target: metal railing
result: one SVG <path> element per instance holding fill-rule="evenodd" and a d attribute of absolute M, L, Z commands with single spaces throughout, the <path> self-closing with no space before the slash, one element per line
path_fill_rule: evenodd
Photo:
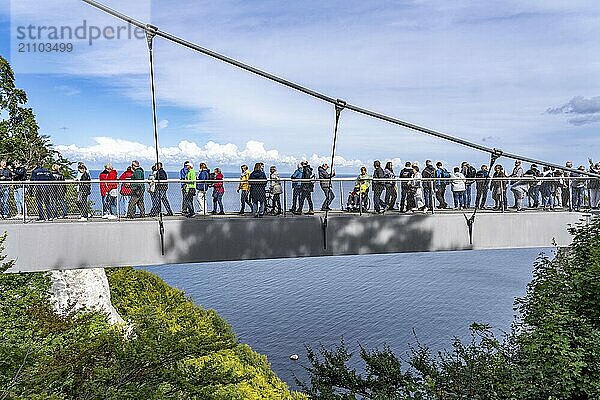
<path fill-rule="evenodd" d="M 474 208 L 476 199 L 480 207 L 503 212 L 509 211 L 507 202 L 517 191 L 523 196 L 524 208 L 543 207 L 554 210 L 578 210 L 586 208 L 597 208 L 600 201 L 600 178 L 580 177 L 469 178 L 464 180 L 452 178 L 424 178 L 420 179 L 384 178 L 377 179 L 368 177 L 364 179 L 352 178 L 332 178 L 330 191 L 321 187 L 322 182 L 326 187 L 330 180 L 281 178 L 278 182 L 282 190 L 272 190 L 277 182 L 272 180 L 248 181 L 249 185 L 265 187 L 265 203 L 263 213 L 286 217 L 293 211 L 299 212 L 299 203 L 304 199 L 303 211 L 314 211 L 319 211 L 327 204 L 332 212 L 355 212 L 360 214 L 372 212 L 377 209 L 392 213 L 400 211 L 411 212 L 438 212 L 453 209 L 450 204 L 462 209 Z M 239 214 L 243 210 L 250 215 L 252 208 L 251 200 L 242 205 L 245 194 L 239 189 L 241 181 L 237 179 L 190 181 L 171 179 L 163 181 L 152 180 L 80 181 L 20 181 L 0 184 L 0 211 L 3 222 L 24 222 L 57 220 L 122 220 L 126 218 L 154 217 L 159 214 L 176 216 L 190 213 L 186 208 L 192 200 L 195 216 L 208 217 L 221 211 L 228 215 Z M 457 196 L 452 191 L 452 182 L 465 182 L 466 192 Z M 214 183 L 222 184 L 222 195 L 215 194 Z M 186 188 L 194 188 L 192 197 Z M 376 199 L 382 200 L 378 208 L 375 204 Z M 204 184 L 207 190 L 197 190 Z M 332 200 L 325 203 L 326 194 Z M 362 189 L 356 183 L 360 181 L 363 185 Z"/>

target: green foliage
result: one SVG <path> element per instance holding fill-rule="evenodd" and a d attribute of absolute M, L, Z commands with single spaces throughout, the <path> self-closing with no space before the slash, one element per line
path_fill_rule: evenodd
<path fill-rule="evenodd" d="M 62 316 L 55 314 L 48 299 L 49 279 L 48 274 L 0 274 L 0 363 L 0 399 L 239 399 L 302 399 L 303 395 L 289 392 L 287 387 L 271 370 L 266 358 L 252 351 L 248 346 L 238 343 L 230 326 L 213 311 L 197 307 L 179 291 L 170 287 L 157 277 L 149 273 L 128 268 L 107 270 L 114 305 L 127 322 L 127 326 L 110 326 L 103 314 L 96 312 L 69 312 Z"/>
<path fill-rule="evenodd" d="M 567 399 L 578 400 L 600 398 L 600 219 L 596 218 L 591 224 L 573 228 L 574 240 L 568 248 L 559 250 L 553 260 L 542 255 L 535 262 L 533 280 L 529 283 L 526 296 L 515 301 L 520 315 L 509 333 L 500 340 L 493 335 L 489 326 L 476 324 L 471 326 L 471 340 L 466 344 L 457 339 L 453 341 L 451 350 L 432 355 L 429 349 L 419 343 L 409 351 L 407 361 L 402 361 L 389 349 L 368 351 L 360 348 L 360 358 L 364 364 L 363 372 L 357 372 L 352 354 L 343 343 L 332 351 L 322 348 L 316 351 L 308 347 L 309 382 L 301 385 L 306 393 L 313 399 L 504 399 Z"/>
<path fill-rule="evenodd" d="M 62 170 L 69 176 L 71 175 L 70 162 L 62 157 L 58 151 L 54 150 L 48 136 L 39 134 L 39 127 L 32 109 L 25 107 L 27 96 L 24 90 L 16 88 L 14 74 L 7 60 L 0 56 L 0 118 L 0 159 L 5 159 L 10 162 L 16 160 L 21 161 L 28 170 L 33 169 L 39 161 L 49 167 L 54 163 L 60 164 Z"/>

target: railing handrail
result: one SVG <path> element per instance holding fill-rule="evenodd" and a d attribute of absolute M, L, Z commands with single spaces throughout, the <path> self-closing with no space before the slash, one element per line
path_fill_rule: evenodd
<path fill-rule="evenodd" d="M 52 185 L 63 184 L 155 184 L 161 183 L 166 184 L 174 183 L 180 184 L 199 183 L 204 184 L 219 183 L 239 183 L 246 182 L 250 183 L 281 182 L 307 183 L 314 182 L 329 182 L 330 178 L 295 179 L 282 177 L 278 179 L 241 180 L 238 178 L 227 178 L 220 180 L 192 180 L 170 179 L 164 180 L 152 179 L 136 180 L 132 179 L 116 180 L 104 180 L 94 179 L 87 181 L 76 180 L 72 179 L 68 180 L 35 181 L 28 180 L 20 181 L 0 181 L 0 186 L 5 185 L 33 185 L 48 184 Z M 505 177 L 494 177 L 484 178 L 478 177 L 466 178 L 458 178 L 451 176 L 447 178 L 442 177 L 428 178 L 398 178 L 374 178 L 370 176 L 365 178 L 358 177 L 331 178 L 331 182 L 354 182 L 358 180 L 367 180 L 375 182 L 411 182 L 416 180 L 424 182 L 449 181 L 463 180 L 466 181 L 501 181 L 522 182 L 559 181 L 575 181 L 600 179 L 600 175 L 597 177 L 584 176 L 574 177 L 535 177 L 531 176 L 513 177 L 509 176 Z"/>

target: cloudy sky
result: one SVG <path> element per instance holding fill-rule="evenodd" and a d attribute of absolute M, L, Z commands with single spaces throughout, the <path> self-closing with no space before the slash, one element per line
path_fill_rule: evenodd
<path fill-rule="evenodd" d="M 348 102 L 485 145 L 558 163 L 570 158 L 580 165 L 590 157 L 600 159 L 600 2 L 594 1 L 406 1 L 304 1 L 288 2 L 271 0 L 171 1 L 162 0 L 127 2 L 104 0 L 106 4 L 178 36 Z M 13 63 L 18 86 L 26 89 L 42 129 L 66 156 L 98 166 L 107 161 L 123 165 L 135 157 L 149 164 L 154 157 L 146 43 L 122 30 L 122 39 L 97 38 L 90 46 L 91 27 L 116 31 L 126 25 L 77 0 L 1 0 L 0 31 L 12 40 L 0 42 L 0 53 Z M 168 165 L 176 166 L 188 159 L 232 170 L 236 164 L 260 160 L 289 165 L 303 158 L 319 160 L 330 153 L 334 114 L 332 106 L 157 38 L 155 48 L 161 156 Z M 486 163 L 487 155 L 345 111 L 341 118 L 337 165 L 351 171 L 375 159 L 400 161 L 438 159 L 454 164 L 464 160 Z M 48 54 L 17 51 L 21 45 L 48 42 L 73 44 L 73 52 Z M 49 40 L 48 30 L 38 31 L 39 26 L 75 29 L 85 23 L 85 39 Z"/>

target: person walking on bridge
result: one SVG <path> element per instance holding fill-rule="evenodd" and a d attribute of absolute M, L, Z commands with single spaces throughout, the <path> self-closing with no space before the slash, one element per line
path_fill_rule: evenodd
<path fill-rule="evenodd" d="M 250 190 L 250 197 L 252 204 L 253 217 L 258 218 L 262 218 L 265 212 L 266 198 L 266 193 L 267 177 L 263 170 L 263 163 L 255 163 L 254 169 L 249 178 Z"/>
<path fill-rule="evenodd" d="M 308 215 L 313 215 L 314 213 L 312 198 L 312 193 L 314 190 L 314 183 L 313 181 L 315 177 L 312 168 L 307 160 L 302 163 L 303 167 L 301 189 L 299 203 L 299 207 L 294 214 L 301 215 L 303 210 L 304 202 L 307 199 L 309 210 L 305 213 Z"/>
<path fill-rule="evenodd" d="M 393 168 L 393 164 L 390 160 L 386 164 L 384 171 L 385 177 L 390 180 L 385 182 L 385 200 L 387 210 L 396 210 L 396 207 L 395 207 L 398 194 L 396 181 L 396 177 Z"/>
<path fill-rule="evenodd" d="M 183 208 L 184 212 L 182 214 L 188 218 L 193 218 L 195 214 L 194 207 L 194 200 L 196 193 L 196 182 L 197 178 L 196 173 L 191 162 L 186 162 L 185 167 L 186 171 L 185 180 L 185 194 L 184 192 L 185 207 Z"/>
<path fill-rule="evenodd" d="M 436 178 L 439 178 L 435 182 L 435 192 L 436 198 L 439 204 L 439 208 L 443 208 L 444 209 L 448 207 L 447 201 L 446 203 L 445 198 L 446 187 L 449 181 L 448 180 L 450 177 L 450 173 L 443 167 L 443 163 L 438 161 L 436 164 Z"/>
<path fill-rule="evenodd" d="M 498 164 L 493 168 L 495 169 L 490 186 L 492 191 L 492 197 L 495 201 L 495 205 L 494 210 L 506 210 L 507 204 L 506 192 L 507 186 L 507 177 L 502 165 Z"/>
<path fill-rule="evenodd" d="M 412 208 L 411 206 L 412 202 L 411 198 L 414 196 L 414 192 L 411 186 L 411 181 L 407 180 L 414 178 L 414 170 L 410 161 L 407 161 L 404 168 L 400 172 L 399 176 L 402 180 L 400 184 L 401 188 L 401 198 L 399 208 L 399 212 L 403 213 L 408 211 Z"/>
<path fill-rule="evenodd" d="M 331 210 L 330 204 L 334 201 L 335 197 L 334 193 L 331 187 L 330 179 L 335 176 L 335 170 L 330 173 L 328 171 L 329 167 L 327 163 L 323 163 L 318 169 L 319 178 L 320 182 L 320 186 L 324 194 L 325 198 L 320 211 L 326 211 Z"/>
<path fill-rule="evenodd" d="M 140 212 L 140 218 L 144 218 L 145 216 L 144 196 L 145 190 L 144 184 L 143 182 L 145 177 L 144 175 L 144 171 L 141 167 L 139 161 L 135 160 L 131 164 L 133 174 L 131 178 L 132 183 L 130 185 L 131 189 L 131 195 L 128 207 L 127 216 L 129 218 L 134 218 L 136 213 L 136 206 Z M 140 183 L 133 183 L 135 181 L 140 181 Z"/>
<path fill-rule="evenodd" d="M 91 192 L 91 178 L 89 174 L 85 165 L 81 161 L 78 165 L 78 171 L 77 180 L 80 182 L 77 186 L 77 198 L 76 202 L 80 210 L 81 215 L 80 220 L 84 222 L 88 220 L 89 215 L 88 210 L 89 207 L 88 202 L 88 197 Z"/>
<path fill-rule="evenodd" d="M 518 211 L 523 211 L 523 202 L 528 191 L 529 184 L 527 180 L 523 179 L 524 173 L 521 164 L 521 160 L 516 160 L 514 166 L 513 170 L 510 176 L 511 192 L 513 193 L 514 201 L 514 208 Z"/>
<path fill-rule="evenodd" d="M 431 179 L 423 181 L 423 192 L 426 210 L 432 210 L 434 207 L 433 195 L 434 191 L 434 182 L 432 179 L 436 177 L 436 170 L 431 160 L 426 160 L 426 166 L 422 172 L 422 177 L 425 179 Z"/>
<path fill-rule="evenodd" d="M 385 178 L 385 173 L 383 169 L 379 160 L 375 160 L 374 163 L 373 179 L 372 187 L 373 191 L 374 209 L 376 213 L 384 212 L 387 206 L 385 202 L 381 199 L 381 195 L 385 187 L 383 179 Z"/>
<path fill-rule="evenodd" d="M 198 206 L 198 213 L 204 215 L 207 211 L 206 197 L 206 193 L 211 185 L 208 181 L 212 180 L 211 179 L 211 174 L 205 162 L 201 162 L 199 166 L 199 170 L 196 174 L 198 181 L 196 185 L 196 199 Z"/>
<path fill-rule="evenodd" d="M 54 215 L 50 199 L 50 188 L 45 184 L 39 184 L 37 185 L 33 185 L 38 213 L 38 221 L 52 220 Z M 50 171 L 43 166 L 41 161 L 39 161 L 36 168 L 32 172 L 31 177 L 31 181 L 41 181 L 45 182 L 54 180 Z M 45 213 L 43 212 L 45 207 Z"/>
<path fill-rule="evenodd" d="M 117 172 L 113 167 L 111 163 L 106 163 L 103 171 L 99 174 L 100 184 L 100 189 L 103 206 L 103 213 L 102 218 L 109 219 L 116 219 L 117 209 L 116 205 L 117 189 L 117 183 L 105 181 L 117 181 Z"/>
<path fill-rule="evenodd" d="M 282 193 L 282 188 L 279 174 L 275 165 L 270 167 L 270 192 L 272 196 L 272 215 L 278 215 L 282 214 L 282 207 L 280 198 Z"/>
<path fill-rule="evenodd" d="M 213 201 L 213 209 L 210 214 L 217 214 L 217 205 L 220 210 L 218 213 L 220 215 L 225 215 L 223 207 L 222 199 L 224 194 L 224 186 L 223 181 L 224 177 L 220 169 L 221 168 L 215 168 L 214 172 L 215 174 L 213 185 L 213 195 L 212 193 Z"/>
<path fill-rule="evenodd" d="M 252 204 L 249 199 L 249 194 L 250 186 L 248 180 L 249 180 L 250 172 L 247 165 L 245 164 L 241 166 L 241 170 L 240 181 L 237 191 L 239 193 L 241 192 L 240 200 L 241 204 L 241 208 L 238 214 L 242 215 L 245 213 L 245 209 L 246 203 L 252 211 Z"/>

